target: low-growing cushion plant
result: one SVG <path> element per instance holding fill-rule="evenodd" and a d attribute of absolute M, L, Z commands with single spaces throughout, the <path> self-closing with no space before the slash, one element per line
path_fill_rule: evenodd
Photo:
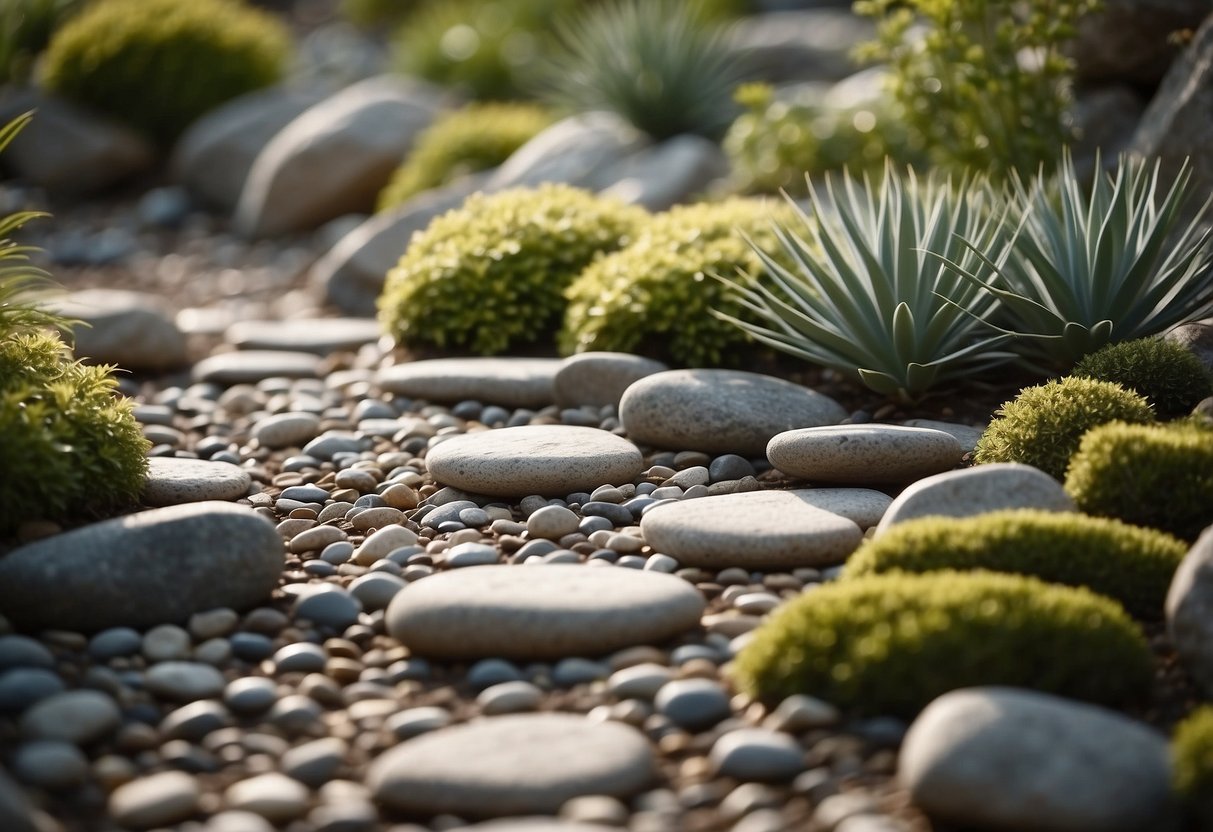
<path fill-rule="evenodd" d="M 1003 404 L 979 440 L 974 452 L 974 460 L 978 463 L 1017 462 L 1035 466 L 1059 480 L 1064 479 L 1069 462 L 1084 434 L 1091 428 L 1117 420 L 1136 423 L 1152 423 L 1155 415 L 1145 398 L 1114 383 L 1078 377 L 1067 377 L 1023 389 L 1016 398 Z"/>
<path fill-rule="evenodd" d="M 783 605 L 764 622 L 734 661 L 732 675 L 742 692 L 771 703 L 805 692 L 858 715 L 912 716 L 941 694 L 962 687 L 1009 684 L 1108 705 L 1121 705 L 1142 699 L 1151 685 L 1153 660 L 1142 632 L 1116 601 L 1084 589 L 1052 584 L 1024 576 L 983 572 L 942 571 L 925 574 L 892 573 L 827 583 Z"/>
<path fill-rule="evenodd" d="M 1213 380 L 1203 364 L 1191 351 L 1180 345 L 1157 337 L 1152 337 L 1110 344 L 1083 358 L 1071 371 L 1071 375 L 1117 383 L 1146 397 L 1160 419 L 1170 419 L 1189 414 L 1202 399 L 1213 395 Z"/>
<path fill-rule="evenodd" d="M 248 7 L 239 0 L 96 0 L 56 31 L 44 56 L 41 77 L 44 87 L 83 105 L 125 121 L 160 142 L 171 142 L 192 122 L 207 111 L 243 93 L 275 83 L 282 75 L 290 49 L 289 33 L 272 15 Z"/>
<path fill-rule="evenodd" d="M 1213 429 L 1194 420 L 1158 425 L 1113 423 L 1094 428 L 1084 435 L 1070 463 L 1064 486 L 1080 509 L 1091 514 L 1118 518 L 1129 523 L 1161 529 L 1189 541 L 1195 540 L 1204 528 L 1213 522 Z"/>
<path fill-rule="evenodd" d="M 1192 829 L 1208 829 L 1213 827 L 1213 706 L 1206 705 L 1196 709 L 1176 727 L 1172 738 L 1171 752 L 1175 790 L 1184 802 L 1189 815 L 1198 824 Z"/>
<path fill-rule="evenodd" d="M 647 223 L 629 246 L 592 263 L 566 291 L 569 304 L 559 342 L 561 352 L 614 351 L 644 354 L 676 365 L 709 366 L 742 361 L 754 343 L 742 330 L 709 314 L 715 308 L 738 317 L 748 317 L 747 311 L 733 302 L 724 285 L 711 276 L 717 274 L 758 273 L 762 263 L 741 234 L 767 247 L 776 243 L 772 221 L 777 218 L 787 221 L 793 212 L 783 202 L 733 198 L 722 202 L 676 207 Z"/>
<path fill-rule="evenodd" d="M 475 194 L 459 208 L 440 216 L 413 239 L 397 266 L 389 272 L 378 304 L 384 329 L 404 345 L 427 345 L 490 354 L 553 337 L 565 310 L 564 290 L 594 258 L 624 246 L 650 216 L 640 209 L 563 185 L 545 185 L 535 189 L 517 189 L 489 195 Z"/>
<path fill-rule="evenodd" d="M 1119 600 L 1131 614 L 1143 619 L 1160 619 L 1173 574 L 1189 548 L 1185 543 L 1165 533 L 1112 520 L 1079 514 L 1026 510 L 993 512 L 968 518 L 926 517 L 897 524 L 863 545 L 848 559 L 843 576 L 848 579 L 896 571 L 919 573 L 945 569 L 960 570 L 975 569 L 1031 575 L 1053 583 L 1084 587 Z"/>
<path fill-rule="evenodd" d="M 520 147 L 553 122 L 551 112 L 537 105 L 520 103 L 483 103 L 470 105 L 441 116 L 419 136 L 412 150 L 379 196 L 378 210 L 385 211 L 401 205 L 418 193 L 448 184 L 462 176 L 498 166 Z"/>

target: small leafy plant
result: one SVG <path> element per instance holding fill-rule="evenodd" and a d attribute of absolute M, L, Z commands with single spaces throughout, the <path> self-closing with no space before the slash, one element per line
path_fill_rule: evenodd
<path fill-rule="evenodd" d="M 1189 414 L 1202 399 L 1213 395 L 1213 380 L 1198 357 L 1182 346 L 1158 337 L 1151 337 L 1107 345 L 1079 361 L 1072 370 L 1071 375 L 1118 383 L 1146 397 L 1160 418 L 1171 419 Z"/>

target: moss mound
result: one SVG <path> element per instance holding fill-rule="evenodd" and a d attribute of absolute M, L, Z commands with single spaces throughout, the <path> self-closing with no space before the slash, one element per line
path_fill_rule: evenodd
<path fill-rule="evenodd" d="M 247 7 L 237 0 L 99 0 L 83 10 L 55 33 L 44 57 L 42 81 L 47 89 L 126 122 L 161 142 L 170 142 L 198 117 L 237 95 L 275 83 L 281 77 L 289 51 L 289 33 L 274 17 Z"/>
<path fill-rule="evenodd" d="M 522 189 L 470 197 L 463 206 L 434 220 L 427 229 L 416 236 L 397 266 L 389 272 L 379 303 L 380 317 L 386 330 L 402 344 L 464 349 L 485 355 L 552 336 L 565 310 L 564 290 L 595 257 L 622 247 L 649 216 L 642 210 L 562 185 L 548 185 L 535 189 Z"/>
<path fill-rule="evenodd" d="M 1091 428 L 1117 420 L 1136 423 L 1154 422 L 1154 414 L 1148 402 L 1141 396 L 1114 383 L 1075 377 L 1068 377 L 1023 389 L 1014 400 L 1003 404 L 976 446 L 974 458 L 977 463 L 1018 462 L 1035 466 L 1059 480 L 1063 480 L 1071 456 L 1077 449 L 1082 436 Z"/>
<path fill-rule="evenodd" d="M 1213 706 L 1204 706 L 1196 710 L 1176 727 L 1171 744 L 1175 790 L 1185 802 L 1199 829 L 1213 828 Z"/>
<path fill-rule="evenodd" d="M 742 691 L 766 701 L 777 701 L 795 693 L 810 693 L 858 714 L 912 716 L 940 694 L 954 689 L 980 685 L 1016 685 L 1111 706 L 1137 700 L 1148 692 L 1152 676 L 1152 658 L 1143 635 L 1117 602 L 1086 590 L 1045 583 L 1035 578 L 986 572 L 943 571 L 920 575 L 900 573 L 871 576 L 824 585 L 786 604 L 758 629 L 734 662 L 734 678 Z"/>
<path fill-rule="evenodd" d="M 1170 419 L 1189 414 L 1200 401 L 1213 394 L 1213 381 L 1200 360 L 1184 347 L 1160 338 L 1143 338 L 1109 345 L 1083 358 L 1071 371 L 1071 375 L 1116 383 L 1147 398 L 1160 419 Z"/>
<path fill-rule="evenodd" d="M 1161 529 L 1189 541 L 1195 540 L 1206 526 L 1213 522 L 1213 429 L 1194 421 L 1157 426 L 1116 423 L 1098 427 L 1085 434 L 1071 462 L 1064 486 L 1080 508 L 1087 513 L 1120 519 L 1133 524 Z"/>
<path fill-rule="evenodd" d="M 845 578 L 898 571 L 920 573 L 944 569 L 1007 572 L 1034 576 L 1049 582 L 1084 587 L 1119 600 L 1133 615 L 1149 619 L 1160 619 L 1172 576 L 1189 548 L 1181 541 L 1162 532 L 1080 514 L 1024 510 L 994 512 L 969 518 L 927 517 L 898 524 L 862 546 L 846 563 Z"/>
<path fill-rule="evenodd" d="M 501 164 L 520 147 L 552 123 L 553 115 L 538 105 L 504 104 L 474 104 L 442 116 L 420 135 L 414 148 L 379 196 L 378 211 L 386 211 L 402 204 L 418 193 L 448 184 L 465 175 L 490 169 Z"/>

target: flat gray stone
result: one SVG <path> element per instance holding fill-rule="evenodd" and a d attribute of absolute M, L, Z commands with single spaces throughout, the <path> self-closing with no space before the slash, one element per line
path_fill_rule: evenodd
<path fill-rule="evenodd" d="M 758 491 L 706 497 L 657 506 L 644 513 L 640 528 L 647 543 L 655 550 L 673 557 L 683 566 L 719 569 L 733 566 L 748 569 L 777 569 L 827 566 L 843 562 L 862 542 L 863 532 L 855 521 L 819 504 L 843 510 L 841 489 L 811 489 L 796 491 Z M 860 505 L 878 506 L 877 493 L 857 488 Z M 866 509 L 859 519 L 872 521 L 874 512 Z M 824 492 L 823 499 L 817 499 L 816 492 Z"/>
<path fill-rule="evenodd" d="M 609 432 L 593 428 L 558 425 L 530 425 L 461 434 L 432 447 L 426 458 L 428 469 L 437 482 L 478 494 L 519 497 L 529 495 L 562 496 L 579 491 L 590 491 L 603 484 L 620 484 L 630 482 L 643 470 L 643 457 L 635 445 Z"/>
<path fill-rule="evenodd" d="M 266 320 L 245 320 L 231 325 L 225 332 L 225 341 L 241 350 L 270 350 L 307 352 L 325 356 L 333 352 L 355 350 L 364 345 L 375 342 L 382 333 L 378 322 L 370 318 L 322 318 L 318 319 Z"/>
<path fill-rule="evenodd" d="M 194 366 L 192 375 L 195 381 L 230 385 L 244 383 L 255 383 L 267 378 L 285 377 L 290 378 L 314 378 L 318 376 L 322 358 L 312 353 L 263 350 L 242 350 L 213 355 L 199 362 Z"/>
<path fill-rule="evenodd" d="M 964 453 L 971 453 L 975 448 L 980 438 L 984 432 L 983 428 L 958 423 L 929 419 L 910 419 L 902 423 L 906 426 L 931 429 L 949 433 L 959 442 Z"/>
<path fill-rule="evenodd" d="M 663 362 L 627 353 L 605 352 L 584 352 L 565 358 L 554 376 L 554 390 L 556 403 L 564 407 L 617 405 L 628 387 L 640 379 L 669 369 Z"/>
<path fill-rule="evenodd" d="M 149 459 L 149 474 L 142 493 L 143 502 L 153 506 L 165 506 L 214 500 L 235 500 L 247 496 L 252 477 L 247 472 L 235 464 L 197 459 L 169 457 L 154 457 Z"/>
<path fill-rule="evenodd" d="M 63 692 L 46 698 L 31 707 L 22 715 L 20 726 L 23 734 L 31 739 L 58 740 L 83 745 L 96 741 L 110 734 L 121 725 L 121 712 L 113 699 L 100 691 L 82 689 Z"/>
<path fill-rule="evenodd" d="M 377 802 L 396 810 L 427 815 L 447 813 L 467 817 L 491 817 L 501 815 L 555 813 L 566 800 L 583 795 L 630 796 L 650 784 L 655 772 L 654 752 L 648 740 L 638 730 L 618 722 L 595 722 L 579 715 L 560 713 L 505 715 L 440 729 L 407 741 L 379 757 L 369 767 L 366 782 Z"/>
<path fill-rule="evenodd" d="M 712 746 L 709 757 L 718 775 L 737 779 L 746 782 L 788 782 L 805 770 L 804 751 L 796 741 L 786 733 L 762 728 L 744 728 L 724 733 Z"/>
<path fill-rule="evenodd" d="M 904 484 L 953 468 L 961 461 L 964 452 L 954 437 L 944 432 L 930 429 L 878 424 L 861 424 L 806 428 L 784 432 L 772 438 L 767 446 L 767 456 L 772 465 L 785 473 L 813 481 L 853 485 Z"/>
<path fill-rule="evenodd" d="M 321 428 L 321 419 L 315 414 L 303 412 L 286 412 L 266 416 L 254 423 L 250 430 L 250 437 L 257 440 L 262 447 L 277 449 L 289 447 L 300 447 L 318 436 Z"/>
<path fill-rule="evenodd" d="M 539 408 L 554 403 L 553 381 L 561 363 L 558 359 L 499 357 L 481 358 L 446 358 L 415 361 L 397 365 L 380 370 L 377 377 L 378 384 L 384 391 L 436 402 L 456 402 L 469 399 L 510 407 Z"/>
<path fill-rule="evenodd" d="M 763 454 L 770 439 L 777 434 L 792 429 L 836 424 L 848 416 L 847 411 L 833 399 L 809 389 L 778 378 L 740 371 L 697 369 L 668 371 L 651 375 L 636 382 L 627 389 L 620 403 L 620 418 L 630 437 L 635 442 L 664 448 L 757 456 Z"/>
<path fill-rule="evenodd" d="M 186 820 L 195 812 L 202 791 L 194 778 L 181 771 L 165 771 L 127 782 L 114 790 L 109 799 L 109 813 L 115 821 L 124 827 L 143 829 L 166 826 Z"/>
<path fill-rule="evenodd" d="M 284 563 L 283 542 L 272 525 L 246 507 L 215 501 L 155 509 L 98 523 L 21 546 L 0 559 L 0 609 L 18 628 L 32 630 L 49 628 L 91 632 L 119 626 L 149 628 L 162 623 L 184 621 L 192 614 L 222 607 L 242 610 L 264 601 L 276 586 Z"/>
<path fill-rule="evenodd" d="M 1207 695 L 1213 695 L 1213 529 L 1206 529 L 1187 554 L 1174 575 L 1168 594 L 1165 608 L 1169 633 L 1181 660 L 1190 674 Z"/>
<path fill-rule="evenodd" d="M 113 364 L 127 370 L 160 371 L 182 366 L 187 362 L 186 340 L 159 298 L 142 292 L 110 289 L 90 289 L 70 294 L 54 303 L 54 308 L 63 315 L 83 321 L 88 326 L 78 326 L 73 330 L 75 355 L 92 363 Z"/>
<path fill-rule="evenodd" d="M 538 566 L 485 565 L 439 573 L 408 585 L 395 595 L 385 614 L 388 631 L 417 655 L 452 660 L 497 657 L 525 660 L 601 655 L 628 646 L 661 642 L 698 625 L 705 604 L 702 595 L 679 577 L 648 571 L 551 564 Z"/>
<path fill-rule="evenodd" d="M 1143 724 L 1106 709 L 1027 690 L 991 687 L 954 691 L 936 699 L 914 721 L 899 752 L 898 776 L 916 804 L 934 818 L 969 827 L 1047 832 L 1133 832 L 1167 828 L 1172 805 L 1167 738 Z"/>
<path fill-rule="evenodd" d="M 895 524 L 930 515 L 954 517 L 967 517 L 992 511 L 1021 508 L 1063 512 L 1076 511 L 1073 500 L 1055 479 L 1036 468 L 1020 463 L 991 463 L 961 470 L 949 471 L 922 479 L 904 489 L 889 507 L 877 528 L 878 535 Z"/>

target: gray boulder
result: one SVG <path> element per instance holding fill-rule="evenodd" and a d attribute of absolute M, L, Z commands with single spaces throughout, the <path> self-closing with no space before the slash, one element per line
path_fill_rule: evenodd
<path fill-rule="evenodd" d="M 1213 694 L 1213 529 L 1206 529 L 1187 554 L 1174 575 L 1168 594 L 1165 607 L 1168 629 L 1178 655 L 1192 677 L 1207 694 Z"/>
<path fill-rule="evenodd" d="M 142 292 L 108 289 L 92 289 L 73 293 L 54 303 L 58 312 L 88 324 L 74 328 L 75 355 L 94 363 L 115 364 L 126 370 L 162 371 L 184 365 L 188 359 L 186 339 L 157 297 Z"/>
<path fill-rule="evenodd" d="M 1122 82 L 1146 88 L 1156 85 L 1182 51 L 1182 41 L 1174 34 L 1198 28 L 1213 9 L 1208 0 L 1104 0 L 1101 9 L 1081 19 L 1071 51 L 1076 63 L 1076 76 L 1082 82 Z"/>
<path fill-rule="evenodd" d="M 649 139 L 616 114 L 603 112 L 592 112 L 569 117 L 544 130 L 516 151 L 488 180 L 484 190 L 493 191 L 516 187 L 533 187 L 543 183 L 556 182 L 596 191 L 611 185 L 619 180 L 618 167 L 628 157 L 649 145 Z"/>
<path fill-rule="evenodd" d="M 841 79 L 855 71 L 857 67 L 851 53 L 857 44 L 875 38 L 875 26 L 870 19 L 859 17 L 848 9 L 830 8 L 779 11 L 743 18 L 732 28 L 731 45 L 738 55 L 747 76 L 774 83 L 792 81 L 829 81 Z"/>
<path fill-rule="evenodd" d="M 639 205 L 651 211 L 662 211 L 683 202 L 706 190 L 711 183 L 729 173 L 729 162 L 718 144 L 700 136 L 684 134 L 669 139 L 657 145 L 642 150 L 620 162 L 613 170 L 615 181 L 602 191 L 602 195 L 617 198 L 627 203 Z"/>

